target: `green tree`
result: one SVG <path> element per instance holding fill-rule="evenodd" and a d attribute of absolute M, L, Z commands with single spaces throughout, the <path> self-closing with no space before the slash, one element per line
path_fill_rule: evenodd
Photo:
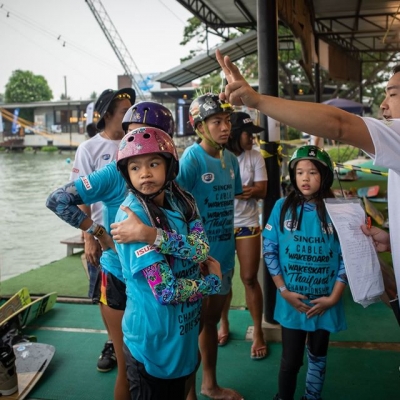
<path fill-rule="evenodd" d="M 294 99 L 301 89 L 302 94 L 308 94 L 313 89 L 314 83 L 309 81 L 301 65 L 302 51 L 300 43 L 293 38 L 294 44 L 294 49 L 288 50 L 280 50 L 278 56 L 278 75 L 280 96 Z M 379 109 L 379 105 L 383 98 L 383 85 L 390 78 L 391 60 L 397 56 L 395 52 L 381 57 L 385 62 L 362 62 L 363 90 L 363 100 L 371 104 L 374 115 Z M 214 32 L 198 19 L 194 17 L 187 20 L 187 26 L 185 26 L 181 45 L 186 45 L 196 40 L 196 50 L 190 50 L 190 54 L 185 58 L 181 60 L 182 62 L 192 58 L 204 51 L 204 45 L 207 40 L 207 35 Z M 322 94 L 326 85 L 334 88 L 331 98 L 339 97 L 360 101 L 360 86 L 358 82 L 346 82 L 333 80 L 326 71 L 320 69 L 320 86 Z M 249 83 L 258 81 L 258 60 L 257 53 L 245 57 L 235 62 Z M 204 93 L 208 91 L 218 91 L 221 86 L 221 77 L 218 70 L 201 78 L 199 92 Z M 245 33 L 247 30 L 241 28 L 235 29 L 231 28 L 226 38 L 221 36 L 221 43 Z M 283 25 L 278 26 L 278 37 L 288 39 L 293 37 L 291 31 Z"/>
<path fill-rule="evenodd" d="M 53 99 L 53 94 L 45 78 L 41 75 L 35 75 L 30 71 L 14 70 L 8 82 L 5 87 L 5 99 L 6 103 L 27 103 L 37 101 L 47 101 Z"/>

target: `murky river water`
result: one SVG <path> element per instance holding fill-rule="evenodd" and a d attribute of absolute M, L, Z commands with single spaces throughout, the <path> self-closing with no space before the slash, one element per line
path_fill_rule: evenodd
<path fill-rule="evenodd" d="M 66 246 L 59 243 L 63 239 L 76 235 L 79 231 L 62 221 L 45 206 L 46 199 L 52 190 L 62 185 L 68 181 L 72 163 L 68 163 L 70 157 L 73 161 L 74 153 L 65 152 L 61 154 L 39 153 L 6 153 L 0 152 L 0 226 L 1 230 L 0 251 L 0 264 L 1 280 L 7 279 L 18 274 L 62 258 L 66 256 Z"/>

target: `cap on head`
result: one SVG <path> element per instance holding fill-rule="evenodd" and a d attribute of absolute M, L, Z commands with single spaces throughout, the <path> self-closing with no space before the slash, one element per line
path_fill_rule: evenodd
<path fill-rule="evenodd" d="M 223 100 L 219 99 L 218 94 L 211 93 L 207 93 L 196 98 L 191 104 L 189 108 L 189 118 L 191 125 L 195 128 L 197 123 L 204 121 L 208 118 L 216 114 L 221 113 L 227 113 L 231 114 L 233 112 L 233 108 L 231 104 Z"/>
<path fill-rule="evenodd" d="M 94 107 L 95 111 L 97 111 L 100 117 L 97 123 L 97 128 L 101 130 L 104 129 L 105 125 L 104 117 L 110 106 L 113 100 L 117 98 L 121 99 L 125 98 L 129 100 L 131 104 L 135 104 L 136 95 L 135 90 L 131 88 L 125 88 L 115 91 L 116 90 L 108 89 L 104 90 L 97 100 Z"/>
<path fill-rule="evenodd" d="M 239 111 L 237 112 L 232 113 L 231 117 L 232 129 L 231 127 L 232 132 L 237 132 L 241 134 L 244 131 L 251 134 L 256 133 L 254 134 L 259 133 L 264 130 L 264 128 L 254 125 L 253 121 L 248 113 L 247 113 Z"/>
<path fill-rule="evenodd" d="M 158 103 L 150 101 L 143 101 L 137 103 L 130 107 L 128 111 L 126 112 L 122 122 L 122 127 L 125 132 L 127 132 L 131 123 L 145 124 L 162 130 L 168 134 L 172 138 L 174 134 L 175 125 L 172 113 L 168 108 Z"/>
<path fill-rule="evenodd" d="M 324 150 L 316 146 L 303 146 L 295 150 L 293 154 L 289 163 L 289 174 L 292 185 L 296 188 L 295 169 L 297 162 L 301 160 L 310 160 L 317 161 L 325 167 L 326 171 L 326 178 L 321 184 L 321 189 L 325 189 L 330 188 L 333 182 L 334 174 L 334 170 L 332 161 L 328 153 Z"/>

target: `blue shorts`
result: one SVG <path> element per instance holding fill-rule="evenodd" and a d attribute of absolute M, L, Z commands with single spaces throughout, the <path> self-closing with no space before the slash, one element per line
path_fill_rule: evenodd
<path fill-rule="evenodd" d="M 260 226 L 256 226 L 258 227 L 235 227 L 234 230 L 234 235 L 235 239 L 242 239 L 246 238 L 259 236 L 261 234 L 261 230 Z"/>

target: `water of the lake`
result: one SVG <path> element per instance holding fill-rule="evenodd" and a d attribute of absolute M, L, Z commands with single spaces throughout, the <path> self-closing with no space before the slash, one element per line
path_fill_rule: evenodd
<path fill-rule="evenodd" d="M 64 222 L 46 208 L 45 203 L 48 196 L 54 189 L 68 182 L 74 156 L 74 152 L 52 153 L 2 153 L 0 155 L 0 207 L 1 217 L 0 264 L 1 280 L 3 280 L 60 259 L 66 256 L 66 245 L 60 244 L 60 240 L 76 235 L 80 232 Z"/>

